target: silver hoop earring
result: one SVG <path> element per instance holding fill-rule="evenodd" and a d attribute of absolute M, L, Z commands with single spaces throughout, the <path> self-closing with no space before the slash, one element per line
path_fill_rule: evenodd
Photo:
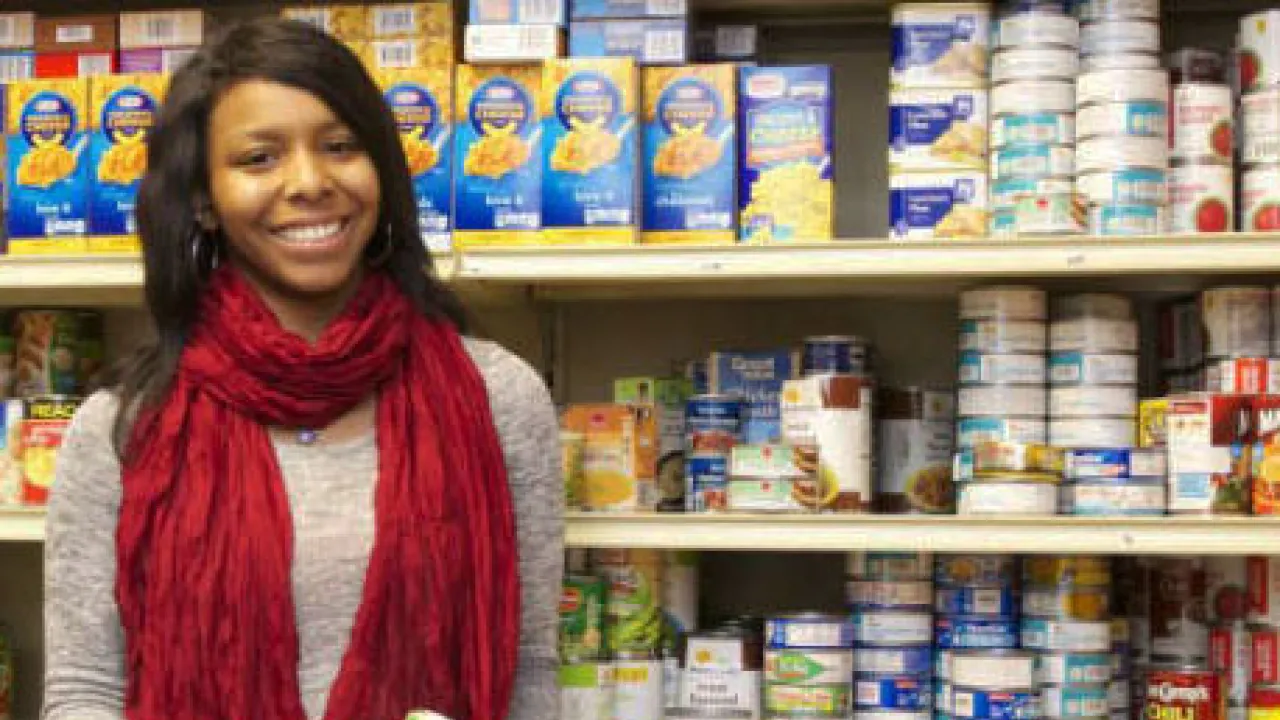
<path fill-rule="evenodd" d="M 197 223 L 193 228 L 191 235 L 191 256 L 194 266 L 201 275 L 205 275 L 217 269 L 220 262 L 216 236 L 212 233 L 205 230 Z"/>
<path fill-rule="evenodd" d="M 370 266 L 376 268 L 381 268 L 389 261 L 394 253 L 396 248 L 391 224 L 388 222 L 385 227 L 384 242 L 384 246 L 380 252 L 373 258 L 368 261 Z"/>

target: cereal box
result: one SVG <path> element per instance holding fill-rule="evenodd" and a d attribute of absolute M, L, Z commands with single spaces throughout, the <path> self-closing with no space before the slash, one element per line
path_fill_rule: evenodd
<path fill-rule="evenodd" d="M 309 24 L 340 39 L 353 40 L 366 40 L 366 29 L 368 25 L 368 8 L 358 5 L 334 5 L 332 6 L 309 6 L 287 7 L 282 10 L 282 17 Z"/>
<path fill-rule="evenodd" d="M 87 144 L 88 83 L 83 80 L 31 80 L 8 84 L 5 107 L 6 153 L 6 184 L 10 193 L 7 218 L 10 253 L 58 253 L 84 251 L 88 222 L 88 179 Z"/>
<path fill-rule="evenodd" d="M 829 240 L 832 236 L 833 212 L 832 148 L 832 94 L 831 71 L 828 66 L 797 66 L 793 67 L 745 67 L 740 70 L 739 99 L 739 119 L 741 130 L 739 239 L 745 241 Z"/>
<path fill-rule="evenodd" d="M 90 251 L 136 251 L 140 249 L 136 239 L 137 229 L 136 209 L 138 188 L 147 167 L 147 142 L 166 91 L 169 77 L 163 75 L 121 75 L 98 78 L 91 82 L 89 127 L 91 134 L 89 152 L 89 182 L 90 188 L 89 247 Z"/>
<path fill-rule="evenodd" d="M 647 19 L 599 20 L 573 21 L 569 27 L 569 54 L 573 57 L 631 57 L 643 65 L 680 64 L 688 61 L 688 24 L 683 18 L 653 18 Z"/>
<path fill-rule="evenodd" d="M 457 67 L 455 105 L 455 242 L 459 247 L 512 244 L 535 244 L 540 240 L 541 216 L 541 117 L 542 69 L 537 66 L 489 66 L 461 65 Z"/>
<path fill-rule="evenodd" d="M 735 110 L 736 69 L 732 64 L 651 68 L 642 69 L 643 127 L 643 243 L 733 243 L 735 239 L 736 133 Z"/>
<path fill-rule="evenodd" d="M 472 0 L 469 4 L 469 22 L 477 24 L 550 24 L 563 25 L 565 20 L 565 0 Z"/>
<path fill-rule="evenodd" d="M 420 228 L 424 241 L 431 251 L 448 252 L 451 244 L 451 202 L 453 155 L 452 74 L 447 66 L 432 69 L 383 71 L 377 75 L 387 103 L 393 112 L 412 178 Z"/>
<path fill-rule="evenodd" d="M 708 361 L 709 393 L 741 396 L 745 401 L 741 433 L 744 443 L 751 444 L 774 442 L 779 438 L 781 430 L 779 404 L 784 382 L 797 376 L 800 365 L 798 354 L 790 350 L 759 352 L 716 352 L 711 354 Z"/>
<path fill-rule="evenodd" d="M 629 244 L 636 240 L 638 132 L 636 126 L 638 71 L 632 59 L 558 59 L 544 64 L 543 151 L 543 240 L 549 243 Z"/>
<path fill-rule="evenodd" d="M 584 435 L 582 503 L 586 510 L 652 510 L 656 502 L 655 475 L 658 443 L 655 419 L 652 412 L 644 411 L 650 406 L 617 404 L 571 405 L 562 416 L 562 425 L 566 430 Z"/>
<path fill-rule="evenodd" d="M 684 17 L 688 11 L 686 0 L 571 0 L 571 19 L 639 18 L 650 17 Z"/>

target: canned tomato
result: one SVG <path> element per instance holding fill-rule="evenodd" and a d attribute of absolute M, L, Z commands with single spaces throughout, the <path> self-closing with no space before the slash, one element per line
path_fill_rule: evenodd
<path fill-rule="evenodd" d="M 1167 103 L 1169 95 L 1168 84 L 1168 72 L 1162 69 L 1119 69 L 1117 70 L 1101 70 L 1083 73 L 1078 77 L 1076 85 L 1076 100 L 1080 106 L 1098 103 L 1118 103 L 1136 101 Z"/>
<path fill-rule="evenodd" d="M 39 506 L 47 503 L 50 489 L 55 479 L 57 457 L 67 430 L 81 403 L 81 399 L 76 397 L 53 395 L 37 395 L 24 399 L 24 413 L 18 446 L 20 450 L 22 472 L 20 500 L 23 505 Z"/>
<path fill-rule="evenodd" d="M 729 484 L 729 458 L 723 455 L 697 454 L 688 457 L 685 462 L 685 507 L 687 512 L 709 512 L 724 511 L 729 508 L 728 496 Z"/>
<path fill-rule="evenodd" d="M 1073 653 L 1052 652 L 1036 654 L 1035 676 L 1037 684 L 1050 685 L 1103 684 L 1112 678 L 1112 658 L 1106 653 Z"/>
<path fill-rule="evenodd" d="M 932 681 L 928 676 L 914 675 L 884 675 L 859 672 L 854 677 L 854 704 L 859 708 L 914 710 L 931 709 L 934 705 Z"/>
<path fill-rule="evenodd" d="M 1280 88 L 1268 88 L 1245 94 L 1241 99 L 1241 121 L 1242 125 L 1241 158 L 1244 163 L 1250 165 L 1280 163 Z"/>
<path fill-rule="evenodd" d="M 1041 703 L 1039 695 L 1034 689 L 997 690 L 993 689 L 964 687 L 953 685 L 951 696 L 951 713 L 954 718 L 1000 720 L 1031 720 L 1041 717 Z"/>
<path fill-rule="evenodd" d="M 993 584 L 991 585 L 948 586 L 938 587 L 934 594 L 934 609 L 936 613 L 954 615 L 996 615 L 1010 617 L 1017 612 L 1019 606 L 1011 584 Z"/>
<path fill-rule="evenodd" d="M 936 647 L 946 649 L 1013 649 L 1017 647 L 1018 639 L 1018 626 L 1016 620 L 1005 618 L 996 618 L 981 616 L 939 616 L 934 621 L 935 630 L 933 638 Z"/>
<path fill-rule="evenodd" d="M 1170 231 L 1179 234 L 1230 232 L 1234 224 L 1234 173 L 1231 164 L 1176 164 L 1170 171 L 1169 189 L 1170 201 Z"/>
<path fill-rule="evenodd" d="M 1110 647 L 1110 623 L 1105 621 L 1054 620 L 1041 618 L 1024 618 L 1021 623 L 1021 647 L 1037 650 L 1065 652 L 1106 652 Z"/>
<path fill-rule="evenodd" d="M 764 679 L 767 683 L 809 685 L 827 685 L 847 682 L 854 669 L 852 652 L 847 649 L 829 649 L 825 650 L 805 649 L 769 649 L 764 652 Z"/>
<path fill-rule="evenodd" d="M 1110 611 L 1110 588 L 1105 586 L 1098 587 L 1078 586 L 1031 586 L 1024 589 L 1022 600 L 1022 613 L 1024 617 L 1033 617 L 1093 621 L 1098 621 L 1108 618 Z"/>
<path fill-rule="evenodd" d="M 1073 147 L 1065 145 L 1026 145 L 1006 146 L 993 151 L 991 157 L 991 169 L 993 181 L 1013 177 L 1062 176 L 1069 175 L 1075 172 L 1076 153 Z"/>
<path fill-rule="evenodd" d="M 892 60 L 891 81 L 897 87 L 938 87 L 980 85 L 985 81 L 987 71 L 990 33 L 990 7 L 984 4 L 945 4 L 901 3 L 894 7 L 892 15 Z"/>
<path fill-rule="evenodd" d="M 936 584 L 946 586 L 993 585 L 1010 585 L 1017 580 L 1017 562 L 1013 556 L 1003 555 L 958 555 L 954 556 L 940 556 L 934 561 L 933 577 Z"/>
<path fill-rule="evenodd" d="M 1099 354 L 1074 351 L 1053 353 L 1049 361 L 1050 382 L 1055 386 L 1135 385 L 1138 381 L 1137 356 L 1130 354 Z"/>
<path fill-rule="evenodd" d="M 959 414 L 968 417 L 1012 415 L 1010 416 L 1043 416 L 1047 408 L 1047 399 L 1043 387 L 1027 386 L 986 386 L 982 387 L 964 387 L 959 390 L 958 397 Z"/>
<path fill-rule="evenodd" d="M 933 575 L 933 556 L 927 553 L 868 552 L 857 552 L 846 555 L 846 575 L 854 579 L 892 581 L 929 580 Z"/>
<path fill-rule="evenodd" d="M 765 621 L 765 639 L 766 647 L 772 649 L 795 649 L 852 648 L 855 633 L 847 618 L 842 616 L 826 615 L 814 613 L 801 613 L 770 618 Z"/>
<path fill-rule="evenodd" d="M 1102 136 L 1151 137 L 1167 138 L 1169 122 L 1166 102 L 1150 100 L 1130 100 L 1119 102 L 1101 102 L 1084 105 L 1079 108 L 1077 116 L 1078 139 Z"/>
<path fill-rule="evenodd" d="M 986 167 L 988 142 L 988 98 L 986 89 L 894 89 L 890 97 L 890 142 L 889 161 L 892 167 L 905 170 L 943 170 Z"/>
<path fill-rule="evenodd" d="M 1083 57 L 1096 56 L 1114 56 L 1135 53 L 1158 53 L 1160 49 L 1160 36 L 1158 22 L 1149 20 L 1126 19 L 1087 23 L 1081 27 L 1081 53 Z"/>
<path fill-rule="evenodd" d="M 1242 188 L 1241 231 L 1271 231 L 1280 230 L 1280 165 L 1264 165 L 1246 169 L 1242 174 Z"/>
<path fill-rule="evenodd" d="M 1087 204 L 1083 198 L 1072 193 L 1055 195 L 1022 196 L 1008 206 L 997 208 L 992 215 L 992 236 L 1005 236 L 1078 234 L 1084 232 L 1087 213 Z"/>
<path fill-rule="evenodd" d="M 798 717 L 844 718 L 851 707 L 852 693 L 850 682 L 846 681 L 840 683 L 825 685 L 796 685 L 769 683 L 764 683 L 764 711 L 773 716 Z"/>
<path fill-rule="evenodd" d="M 857 374 L 866 372 L 869 368 L 867 343 L 865 339 L 855 336 L 817 336 L 805 338 L 802 357 L 803 375 L 820 374 Z"/>
<path fill-rule="evenodd" d="M 1027 80 L 1050 79 L 1073 80 L 1079 72 L 1079 58 L 1077 50 L 1070 47 L 1034 46 L 1032 47 L 1006 48 L 998 49 L 992 56 L 991 73 L 992 83 L 998 83 Z"/>
<path fill-rule="evenodd" d="M 876 674 L 927 675 L 934 669 L 933 649 L 928 646 L 914 647 L 884 648 L 859 648 L 854 651 L 854 666 L 860 672 Z"/>
<path fill-rule="evenodd" d="M 1017 321 L 963 320 L 960 324 L 959 346 L 961 351 L 973 351 L 991 353 L 1043 353 L 1048 343 L 1047 326 L 1043 321 Z"/>
<path fill-rule="evenodd" d="M 1138 343 L 1137 323 L 1133 320 L 1124 320 L 1088 317 L 1082 317 L 1068 320 L 1060 320 L 1053 323 L 1050 330 L 1050 348 L 1053 353 L 1066 352 L 1111 353 L 1133 353 L 1137 351 Z"/>
<path fill-rule="evenodd" d="M 962 484 L 958 490 L 957 515 L 1055 515 L 1058 501 L 1056 485 L 1041 482 L 989 480 Z"/>
<path fill-rule="evenodd" d="M 1049 444 L 1065 448 L 1087 448 L 1103 446 L 1131 446 L 1136 444 L 1137 428 L 1133 418 L 1087 418 L 1085 419 L 1055 419 L 1049 426 Z"/>
<path fill-rule="evenodd" d="M 980 237 L 986 234 L 988 219 L 988 183 L 986 173 L 978 171 L 918 173 L 890 173 L 890 235 L 894 240 L 969 237 Z"/>
<path fill-rule="evenodd" d="M 986 649 L 982 650 L 952 650 L 951 676 L 955 685 L 964 687 L 1000 689 L 1033 687 L 1035 683 L 1034 678 L 1035 656 L 1031 653 L 1011 650 Z"/>
<path fill-rule="evenodd" d="M 738 441 L 743 404 L 740 397 L 729 395 L 714 395 L 709 394 L 692 397 L 687 403 L 685 416 L 686 430 L 686 452 L 693 454 L 702 453 L 721 453 L 727 456 Z"/>
<path fill-rule="evenodd" d="M 966 290 L 960 293 L 959 304 L 959 315 L 962 320 L 995 320 L 1044 321 L 1047 316 L 1047 294 L 1044 290 L 1032 287 L 1011 285 L 1009 286 L 993 286 Z"/>
<path fill-rule="evenodd" d="M 1210 671 L 1193 668 L 1156 666 L 1152 668 L 1147 675 L 1146 684 L 1145 715 L 1153 720 L 1173 719 L 1186 720 L 1222 720 L 1225 716 L 1225 699 L 1221 691 L 1221 683 L 1218 675 Z"/>
<path fill-rule="evenodd" d="M 1238 622 L 1212 627 L 1210 634 L 1210 648 L 1208 668 L 1222 675 L 1228 702 L 1235 704 L 1247 703 L 1252 670 L 1251 651 L 1251 633 L 1243 623 Z"/>
<path fill-rule="evenodd" d="M 1238 38 L 1239 45 L 1238 62 L 1239 80 L 1242 92 L 1246 93 L 1280 84 L 1280 11 L 1266 10 L 1241 17 Z"/>
<path fill-rule="evenodd" d="M 1052 586 L 1065 585 L 1099 587 L 1109 586 L 1112 580 L 1111 563 L 1108 558 L 1087 556 L 1063 556 L 1046 555 L 1026 557 L 1022 565 L 1022 578 L 1025 585 L 1032 586 Z"/>
<path fill-rule="evenodd" d="M 1076 191 L 1083 195 L 1089 203 L 1098 204 L 1129 203 L 1152 204 L 1163 204 L 1167 199 L 1167 173 L 1163 168 L 1153 167 L 1120 167 L 1079 174 L 1075 182 Z"/>
<path fill-rule="evenodd" d="M 1200 162 L 1210 161 L 1230 165 L 1234 156 L 1234 140 L 1233 99 L 1231 89 L 1224 84 L 1200 82 L 1183 82 L 1174 86 L 1172 94 L 1171 119 L 1171 156 L 1176 159 Z M 1280 133 L 1280 124 L 1275 130 Z M 1280 102 L 1276 108 L 1280 112 Z"/>
<path fill-rule="evenodd" d="M 999 208 L 1011 208 L 1022 199 L 1034 199 L 1058 195 L 1071 195 L 1074 191 L 1074 179 L 1067 177 L 1016 177 L 1004 179 L 993 183 L 991 201 L 993 206 Z"/>
<path fill-rule="evenodd" d="M 926 608 L 930 606 L 933 594 L 933 583 L 927 580 L 908 581 L 850 580 L 846 585 L 846 598 L 852 608 L 859 609 L 903 609 Z"/>
<path fill-rule="evenodd" d="M 1238 358 L 1210 359 L 1206 368 L 1205 379 L 1206 390 L 1210 392 L 1241 394 L 1263 394 L 1271 392 L 1272 388 L 1280 390 L 1277 374 L 1280 373 L 1280 361 L 1262 357 L 1236 357 Z"/>
<path fill-rule="evenodd" d="M 1143 167 L 1161 169 L 1166 168 L 1168 163 L 1168 150 L 1166 141 L 1162 138 L 1154 137 L 1108 135 L 1090 137 L 1079 142 L 1077 146 L 1076 165 L 1080 173 L 1107 171 L 1132 167 Z"/>
<path fill-rule="evenodd" d="M 1020 113 L 1029 109 L 1036 113 L 1074 113 L 1076 105 L 1076 86 L 1071 80 L 1046 79 L 1019 80 L 1000 83 L 993 86 L 991 93 L 991 113 L 996 117 Z"/>
<path fill-rule="evenodd" d="M 1051 718 L 1093 718 L 1107 715 L 1110 710 L 1109 695 L 1109 685 L 1044 686 L 1040 688 L 1044 717 Z"/>
<path fill-rule="evenodd" d="M 930 613 L 917 611 L 904 611 L 873 610 L 857 613 L 853 618 L 854 634 L 857 645 L 861 647 L 882 647 L 915 646 L 928 644 L 931 632 Z"/>
<path fill-rule="evenodd" d="M 969 385 L 1025 385 L 1044 384 L 1047 379 L 1047 363 L 1044 354 L 988 354 L 975 351 L 965 351 L 960 354 L 958 365 L 958 376 L 960 384 Z"/>
<path fill-rule="evenodd" d="M 1041 444 L 1048 442 L 1049 435 L 1046 421 L 1042 415 L 1038 417 L 962 417 L 957 424 L 957 447 L 970 447 L 983 442 L 1006 442 Z"/>
<path fill-rule="evenodd" d="M 1100 236 L 1142 236 L 1163 234 L 1169 224 L 1165 207 L 1157 205 L 1141 204 L 1106 204 L 1091 206 L 1089 214 L 1089 233 Z"/>
<path fill-rule="evenodd" d="M 1158 19 L 1160 7 L 1159 0 L 1077 0 L 1074 4 L 1076 15 L 1084 22 L 1092 22 L 1117 18 L 1129 18 Z"/>

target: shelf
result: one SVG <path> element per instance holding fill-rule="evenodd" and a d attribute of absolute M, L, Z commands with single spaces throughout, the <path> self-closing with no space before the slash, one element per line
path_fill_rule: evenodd
<path fill-rule="evenodd" d="M 45 535 L 45 510 L 41 508 L 37 509 L 2 508 L 0 512 L 0 542 L 20 543 L 43 542 Z"/>
<path fill-rule="evenodd" d="M 112 307 L 140 305 L 142 301 L 143 269 L 141 259 L 134 255 L 34 256 L 0 256 L 0 304 L 9 305 L 36 303 L 64 306 L 83 305 Z"/>
<path fill-rule="evenodd" d="M 976 553 L 1004 552 L 1151 555 L 1213 555 L 1280 554 L 1280 518 L 1225 518 L 1175 517 L 1143 518 L 1023 517 L 978 518 L 974 517 L 791 515 L 716 515 L 568 513 L 566 544 L 581 547 L 780 551 L 844 551 L 865 550 Z"/>

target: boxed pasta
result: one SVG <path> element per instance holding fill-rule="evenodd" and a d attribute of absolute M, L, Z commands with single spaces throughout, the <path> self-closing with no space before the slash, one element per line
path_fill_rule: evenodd
<path fill-rule="evenodd" d="M 642 165 L 643 195 L 642 241 L 648 243 L 728 244 L 735 242 L 736 132 L 736 68 L 731 64 L 649 68 L 642 69 L 643 135 Z"/>
<path fill-rule="evenodd" d="M 829 240 L 832 236 L 834 187 L 832 177 L 832 87 L 830 66 L 748 67 L 740 68 L 739 99 L 740 144 L 739 239 L 744 242 L 806 240 Z"/>
<path fill-rule="evenodd" d="M 340 39 L 349 40 L 366 40 L 366 29 L 368 25 L 368 8 L 361 5 L 331 5 L 325 6 L 306 5 L 283 8 L 281 12 L 282 17 L 309 24 Z"/>
<path fill-rule="evenodd" d="M 687 0 L 571 0 L 571 18 L 575 20 L 586 19 L 665 17 L 682 17 L 688 14 Z"/>
<path fill-rule="evenodd" d="M 101 14 L 52 17 L 37 17 L 34 26 L 34 49 L 39 53 L 55 53 L 95 51 L 100 52 L 114 51 L 118 48 L 117 16 L 111 12 Z"/>
<path fill-rule="evenodd" d="M 573 57 L 631 57 L 643 65 L 681 64 L 688 61 L 688 26 L 685 18 L 646 18 L 638 19 L 585 20 L 571 22 L 569 28 L 569 54 Z"/>
<path fill-rule="evenodd" d="M 169 77 L 157 74 L 98 77 L 90 82 L 89 149 L 89 186 L 90 190 L 89 233 L 89 251 L 119 251 L 136 252 L 141 249 L 137 237 L 137 191 L 147 168 L 147 143 L 165 95 Z"/>
<path fill-rule="evenodd" d="M 455 242 L 458 247 L 493 245 L 536 244 L 540 240 L 542 195 L 541 118 L 542 69 L 538 66 L 484 66 L 465 64 L 457 67 L 455 95 Z"/>
<path fill-rule="evenodd" d="M 15 82 L 6 87 L 5 117 L 6 145 L 6 184 L 9 194 L 6 218 L 10 252 L 15 254 L 80 252 L 84 250 L 88 221 L 88 164 L 85 152 L 87 141 L 88 82 L 80 79 L 66 80 L 31 80 Z"/>
<path fill-rule="evenodd" d="M 548 24 L 563 25 L 565 21 L 565 0 L 470 0 L 469 5 L 469 22 L 475 24 Z"/>
<path fill-rule="evenodd" d="M 418 213 L 418 224 L 424 241 L 430 251 L 448 252 L 451 245 L 451 219 L 453 151 L 452 73 L 448 66 L 426 69 L 386 70 L 377 75 L 384 92 L 384 97 L 394 116 L 411 176 Z"/>
<path fill-rule="evenodd" d="M 544 64 L 543 123 L 543 242 L 551 243 L 631 244 L 636 241 L 638 132 L 636 128 L 638 73 L 634 61 L 625 58 L 559 59 Z"/>
<path fill-rule="evenodd" d="M 0 48 L 11 49 L 30 49 L 34 47 L 35 41 L 35 12 L 10 12 L 8 13 L 0 13 Z"/>
<path fill-rule="evenodd" d="M 205 16 L 204 11 L 196 9 L 135 12 L 120 12 L 119 17 L 119 45 L 121 49 L 152 48 L 161 48 L 179 46 L 198 46 L 204 41 Z"/>
<path fill-rule="evenodd" d="M 408 39 L 353 41 L 344 41 L 364 62 L 366 66 L 375 74 L 381 70 L 415 68 L 451 65 L 454 61 L 454 47 L 451 37 L 448 41 L 423 38 Z"/>
<path fill-rule="evenodd" d="M 454 25 L 452 4 L 446 0 L 437 0 L 433 2 L 406 2 L 378 3 L 369 6 L 365 17 L 364 37 L 372 39 L 419 38 L 452 38 Z"/>

